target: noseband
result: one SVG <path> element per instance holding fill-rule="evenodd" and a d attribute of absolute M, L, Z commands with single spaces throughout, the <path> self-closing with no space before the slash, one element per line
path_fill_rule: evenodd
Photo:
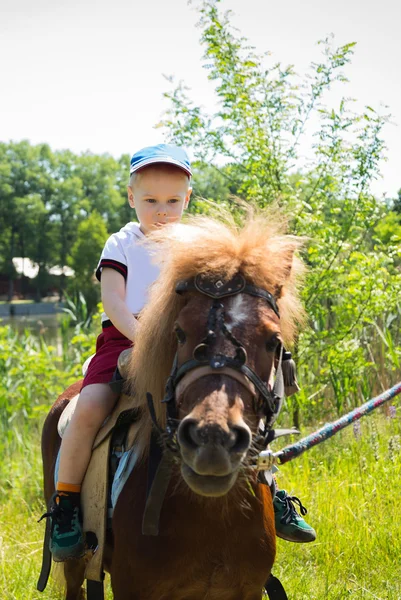
<path fill-rule="evenodd" d="M 263 437 L 268 434 L 281 408 L 284 396 L 284 384 L 282 368 L 282 361 L 292 357 L 280 344 L 276 352 L 277 364 L 273 386 L 269 387 L 247 363 L 247 354 L 243 345 L 235 337 L 225 322 L 225 307 L 222 299 L 243 293 L 263 299 L 279 318 L 280 316 L 276 301 L 271 293 L 261 288 L 248 284 L 242 274 L 238 273 L 228 282 L 212 279 L 200 274 L 190 279 L 178 283 L 175 290 L 180 296 L 188 292 L 196 291 L 213 299 L 207 321 L 207 334 L 200 344 L 195 347 L 192 358 L 179 366 L 176 353 L 171 373 L 167 381 L 163 403 L 167 404 L 167 425 L 164 438 L 170 448 L 175 445 L 173 439 L 179 424 L 176 400 L 194 382 L 207 375 L 214 374 L 226 375 L 242 384 L 254 397 L 255 413 L 261 413 L 264 417 L 264 426 Z M 219 331 L 231 342 L 235 349 L 234 357 L 215 352 L 214 348 Z M 153 422 L 159 430 L 151 396 L 148 393 L 148 405 Z"/>

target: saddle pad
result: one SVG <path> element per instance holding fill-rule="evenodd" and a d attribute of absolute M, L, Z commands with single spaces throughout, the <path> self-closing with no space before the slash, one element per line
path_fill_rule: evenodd
<path fill-rule="evenodd" d="M 88 561 L 86 562 L 85 577 L 86 579 L 99 582 L 103 581 L 104 573 L 103 559 L 106 546 L 107 501 L 109 467 L 108 458 L 110 449 L 111 437 L 109 437 L 93 452 L 91 460 L 82 485 L 81 496 L 81 506 L 83 517 L 83 529 L 84 533 L 94 535 L 94 540 L 96 547 L 90 547 L 87 555 Z M 60 450 L 56 462 L 54 475 L 55 481 L 55 485 L 58 478 L 60 459 Z"/>
<path fill-rule="evenodd" d="M 85 378 L 85 376 L 89 367 L 89 365 L 92 359 L 94 358 L 95 354 L 92 354 L 92 355 L 88 357 L 82 366 L 82 373 Z"/>
<path fill-rule="evenodd" d="M 124 486 L 130 475 L 138 460 L 138 455 L 137 448 L 133 447 L 122 454 L 112 483 L 111 492 L 111 499 L 112 509 L 115 508 L 118 498 Z M 108 516 L 112 516 L 112 510 L 110 515 L 110 511 Z"/>
<path fill-rule="evenodd" d="M 66 407 L 63 411 L 59 419 L 57 428 L 59 436 L 62 438 L 75 410 L 79 394 L 75 395 L 68 403 Z"/>
<path fill-rule="evenodd" d="M 123 488 L 138 460 L 139 456 L 138 450 L 134 445 L 126 451 L 122 453 L 114 448 L 111 448 L 111 453 L 118 458 L 119 462 L 114 478 L 112 482 L 110 494 L 111 498 L 112 509 L 109 513 L 109 517 L 112 517 L 112 512 L 117 502 L 119 496 Z M 60 450 L 58 451 L 54 473 L 54 485 L 57 486 L 60 458 Z"/>

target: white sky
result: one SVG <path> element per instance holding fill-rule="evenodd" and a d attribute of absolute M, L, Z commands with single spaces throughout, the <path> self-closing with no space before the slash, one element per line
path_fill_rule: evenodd
<path fill-rule="evenodd" d="M 162 74 L 172 75 L 188 84 L 196 101 L 206 106 L 213 106 L 213 91 L 202 65 L 202 49 L 199 43 L 198 14 L 185 0 L 0 0 L 0 141 L 28 139 L 33 143 L 46 142 L 54 149 L 68 148 L 75 152 L 89 150 L 96 153 L 108 152 L 116 156 L 133 152 L 143 146 L 162 141 L 162 131 L 154 128 L 167 106 L 162 93 L 170 88 Z M 401 68 L 400 3 L 395 0 L 305 0 L 288 0 L 279 2 L 270 0 L 222 0 L 221 7 L 235 10 L 234 22 L 259 52 L 270 50 L 275 60 L 294 65 L 301 74 L 311 61 L 320 59 L 316 41 L 334 32 L 338 44 L 354 41 L 358 42 L 353 62 L 347 72 L 352 83 L 342 92 L 376 108 L 382 103 L 389 106 L 396 123 L 401 124 Z M 383 179 L 374 186 L 375 193 L 395 196 L 401 185 L 401 128 L 394 126 L 385 130 L 389 161 L 382 167 Z"/>

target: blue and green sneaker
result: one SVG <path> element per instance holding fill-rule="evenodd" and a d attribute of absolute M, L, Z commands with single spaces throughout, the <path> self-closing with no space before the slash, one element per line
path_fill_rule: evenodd
<path fill-rule="evenodd" d="M 275 519 L 276 535 L 285 540 L 300 543 L 313 542 L 316 538 L 316 532 L 302 517 L 307 514 L 307 510 L 296 496 L 289 496 L 285 490 L 277 490 L 273 503 L 275 514 Z M 294 505 L 298 504 L 301 515 L 298 514 Z"/>
<path fill-rule="evenodd" d="M 50 510 L 42 518 L 47 517 L 51 519 L 51 530 L 49 546 L 54 561 L 59 562 L 65 561 L 72 558 L 81 558 L 85 552 L 85 548 L 84 537 L 82 527 L 82 518 L 79 505 L 75 504 L 68 495 L 64 495 L 56 492 L 53 496 L 50 503 Z"/>

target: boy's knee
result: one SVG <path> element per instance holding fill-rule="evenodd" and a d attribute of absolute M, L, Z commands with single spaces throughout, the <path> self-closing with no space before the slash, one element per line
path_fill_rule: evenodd
<path fill-rule="evenodd" d="M 78 411 L 80 420 L 89 421 L 90 419 L 92 422 L 98 413 L 100 417 L 106 412 L 107 414 L 113 407 L 113 400 L 115 399 L 115 395 L 107 385 L 101 387 L 100 386 L 89 386 L 83 389 L 78 400 L 76 411 Z"/>

